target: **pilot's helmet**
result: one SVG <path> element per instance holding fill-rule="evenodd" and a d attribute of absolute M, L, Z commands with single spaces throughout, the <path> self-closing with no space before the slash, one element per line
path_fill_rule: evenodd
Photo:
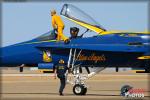
<path fill-rule="evenodd" d="M 60 59 L 59 62 L 60 64 L 64 64 L 65 63 L 63 59 Z"/>

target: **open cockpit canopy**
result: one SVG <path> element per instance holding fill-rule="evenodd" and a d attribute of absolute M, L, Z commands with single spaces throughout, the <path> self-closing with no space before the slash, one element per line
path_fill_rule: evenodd
<path fill-rule="evenodd" d="M 106 31 L 106 29 L 105 29 L 97 22 L 90 16 L 78 8 L 70 4 L 64 4 L 61 10 L 60 14 L 66 17 L 70 20 L 76 23 L 77 24 L 81 25 L 81 26 L 86 28 L 95 32 L 100 33 L 104 31 Z"/>

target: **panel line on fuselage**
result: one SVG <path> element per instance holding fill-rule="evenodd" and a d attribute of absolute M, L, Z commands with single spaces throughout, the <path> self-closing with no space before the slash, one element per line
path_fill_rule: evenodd
<path fill-rule="evenodd" d="M 16 46 L 20 45 L 31 44 L 36 44 L 46 42 L 56 42 L 58 40 L 46 40 L 48 41 L 43 41 L 31 42 L 20 43 L 15 45 L 15 46 L 18 45 Z"/>

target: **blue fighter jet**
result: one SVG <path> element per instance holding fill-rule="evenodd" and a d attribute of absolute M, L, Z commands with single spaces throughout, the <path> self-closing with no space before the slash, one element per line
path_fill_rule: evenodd
<path fill-rule="evenodd" d="M 5 47 L 1 48 L 1 66 L 18 66 L 22 65 L 33 66 L 38 66 L 39 69 L 48 69 L 53 68 L 57 64 L 60 59 L 64 59 L 66 66 L 69 67 L 74 78 L 73 80 L 66 80 L 70 83 L 74 85 L 73 90 L 74 94 L 78 95 L 82 95 L 86 94 L 87 88 L 83 81 L 91 77 L 104 69 L 108 67 L 116 67 L 116 71 L 118 71 L 118 67 L 122 67 L 141 68 L 145 69 L 145 72 L 150 72 L 150 44 L 149 40 L 150 38 L 150 34 L 145 32 L 128 32 L 112 31 L 108 31 L 98 24 L 94 19 L 78 8 L 73 5 L 69 4 L 64 4 L 60 13 L 63 16 L 67 19 L 85 28 L 87 30 L 83 34 L 79 35 L 80 28 L 74 27 L 70 27 L 70 40 L 68 43 L 64 43 L 64 41 L 56 41 L 57 33 L 53 30 L 48 32 L 32 40 L 20 43 Z M 92 31 L 98 34 L 96 36 L 88 37 L 84 37 L 85 34 Z M 82 76 L 82 68 L 85 67 L 87 71 L 87 76 Z M 89 67 L 96 67 L 97 69 L 93 71 L 89 71 Z"/>

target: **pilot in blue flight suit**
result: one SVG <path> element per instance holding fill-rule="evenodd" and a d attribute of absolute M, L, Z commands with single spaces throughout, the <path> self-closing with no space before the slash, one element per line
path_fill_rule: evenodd
<path fill-rule="evenodd" d="M 63 95 L 63 91 L 65 87 L 66 83 L 66 79 L 65 74 L 68 69 L 68 68 L 69 67 L 65 66 L 64 61 L 65 60 L 61 59 L 59 60 L 59 64 L 55 66 L 55 77 L 56 79 L 56 74 L 57 72 L 57 76 L 60 80 L 60 84 L 59 93 L 62 97 Z"/>

